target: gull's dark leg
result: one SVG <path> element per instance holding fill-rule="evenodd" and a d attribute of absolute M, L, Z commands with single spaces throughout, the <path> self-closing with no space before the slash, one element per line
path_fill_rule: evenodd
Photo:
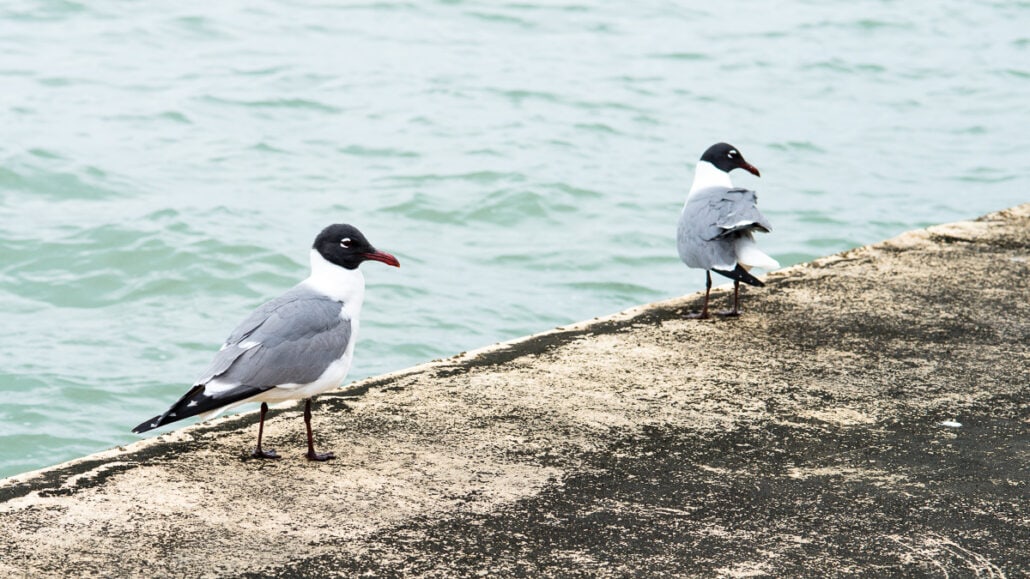
<path fill-rule="evenodd" d="M 262 402 L 260 410 L 259 433 L 258 432 L 257 446 L 251 455 L 253 458 L 272 459 L 277 459 L 281 457 L 273 450 L 263 451 L 262 447 L 263 425 L 268 408 L 267 403 Z"/>
<path fill-rule="evenodd" d="M 706 291 L 702 311 L 698 314 L 693 313 L 688 315 L 688 318 L 695 319 L 709 319 L 708 304 L 712 283 L 710 270 L 706 270 Z"/>
<path fill-rule="evenodd" d="M 305 400 L 304 420 L 306 425 L 307 434 L 308 450 L 306 456 L 308 460 L 321 461 L 325 461 L 336 457 L 332 452 L 319 453 L 314 450 L 313 438 L 311 424 L 311 398 Z"/>
<path fill-rule="evenodd" d="M 718 315 L 722 316 L 731 317 L 737 317 L 740 315 L 739 304 L 739 294 L 740 282 L 735 279 L 734 285 L 733 310 L 719 312 Z"/>

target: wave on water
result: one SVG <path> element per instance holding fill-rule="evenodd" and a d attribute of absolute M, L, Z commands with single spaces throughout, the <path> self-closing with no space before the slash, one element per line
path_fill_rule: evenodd
<path fill-rule="evenodd" d="M 1 270 L 6 291 L 19 297 L 60 307 L 92 308 L 188 292 L 202 279 L 204 290 L 213 294 L 223 293 L 255 295 L 259 292 L 252 288 L 288 283 L 281 271 L 296 268 L 296 263 L 282 254 L 257 245 L 221 243 L 187 226 L 182 228 L 154 229 L 143 219 L 141 227 L 130 224 L 110 224 L 67 231 L 59 237 L 41 240 L 8 241 L 4 245 L 5 261 Z"/>
<path fill-rule="evenodd" d="M 287 111 L 306 111 L 330 114 L 338 114 L 345 112 L 340 107 L 326 103 L 306 98 L 284 98 L 249 100 L 210 96 L 206 96 L 201 100 L 211 104 L 246 108 L 251 109 L 281 109 Z"/>
<path fill-rule="evenodd" d="M 113 187 L 102 170 L 89 166 L 79 168 L 75 170 L 42 167 L 30 164 L 20 164 L 13 167 L 0 167 L 0 196 L 5 192 L 17 192 L 22 195 L 46 197 L 54 201 L 64 201 L 69 199 L 96 200 L 110 199 L 129 195 L 129 192 Z M 37 150 L 33 153 L 38 157 L 54 160 L 64 164 L 60 158 L 45 151 Z"/>
<path fill-rule="evenodd" d="M 459 188 L 450 199 L 428 193 L 417 192 L 404 201 L 382 208 L 385 212 L 395 214 L 416 221 L 466 226 L 474 224 L 491 224 L 509 226 L 525 222 L 560 224 L 564 219 L 563 215 L 578 212 L 577 204 L 580 200 L 596 198 L 599 193 L 587 189 L 561 184 L 548 184 L 537 187 L 519 186 L 470 191 L 468 187 Z M 438 180 L 447 181 L 453 179 L 479 184 L 494 184 L 502 178 L 518 182 L 524 181 L 524 178 L 485 173 L 442 178 L 436 176 L 413 178 L 412 182 L 431 184 Z M 431 189 L 447 188 L 439 185 Z"/>

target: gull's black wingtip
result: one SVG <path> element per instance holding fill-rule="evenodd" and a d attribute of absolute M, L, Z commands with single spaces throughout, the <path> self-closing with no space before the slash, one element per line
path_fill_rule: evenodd
<path fill-rule="evenodd" d="M 240 385 L 224 393 L 218 397 L 211 396 L 204 394 L 204 385 L 196 385 L 185 394 L 165 413 L 154 417 L 138 425 L 132 429 L 132 433 L 141 433 L 193 416 L 221 408 L 247 399 L 267 389 L 258 388 Z"/>
<path fill-rule="evenodd" d="M 715 269 L 711 270 L 736 281 L 742 282 L 752 286 L 761 287 L 766 286 L 763 282 L 752 275 L 738 263 L 734 270 L 730 271 Z"/>
<path fill-rule="evenodd" d="M 147 420 L 133 428 L 131 432 L 139 434 L 156 428 L 161 425 L 160 422 L 162 415 L 158 415 Z"/>

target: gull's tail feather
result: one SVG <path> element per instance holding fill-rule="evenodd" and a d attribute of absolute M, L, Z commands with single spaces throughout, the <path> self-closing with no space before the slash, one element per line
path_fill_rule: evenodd
<path fill-rule="evenodd" d="M 748 267 L 756 267 L 768 270 L 776 269 L 780 267 L 779 262 L 759 249 L 754 240 L 749 237 L 742 237 L 735 241 L 735 253 L 739 262 Z"/>
<path fill-rule="evenodd" d="M 205 393 L 205 385 L 195 385 L 163 414 L 154 417 L 143 422 L 132 429 L 132 433 L 142 433 L 179 420 L 200 414 L 211 413 L 227 406 L 235 404 L 262 392 L 262 389 L 253 387 L 240 385 L 226 392 L 220 392 L 218 396 L 211 396 Z"/>

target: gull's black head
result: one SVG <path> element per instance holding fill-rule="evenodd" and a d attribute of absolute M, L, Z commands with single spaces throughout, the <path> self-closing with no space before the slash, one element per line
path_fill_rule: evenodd
<path fill-rule="evenodd" d="M 743 169 L 757 176 L 760 176 L 758 169 L 746 161 L 737 148 L 725 142 L 715 144 L 708 148 L 699 160 L 708 162 L 726 173 L 738 168 Z"/>
<path fill-rule="evenodd" d="M 356 227 L 348 224 L 335 224 L 326 227 L 316 238 L 312 247 L 326 260 L 347 269 L 356 269 L 363 261 L 370 260 L 379 261 L 399 268 L 399 262 L 393 255 L 376 250 Z"/>

